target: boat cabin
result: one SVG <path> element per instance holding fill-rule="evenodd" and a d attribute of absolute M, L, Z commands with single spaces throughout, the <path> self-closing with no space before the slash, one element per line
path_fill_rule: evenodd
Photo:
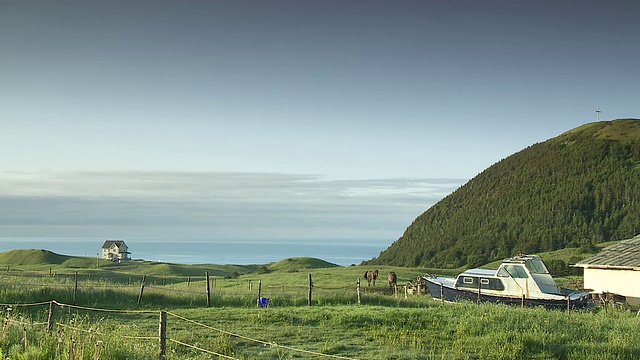
<path fill-rule="evenodd" d="M 483 269 L 474 269 L 468 270 L 457 276 L 455 287 L 494 293 L 502 293 L 510 295 L 524 295 L 528 298 L 545 298 L 549 295 L 555 295 L 564 296 L 564 295 L 551 276 L 542 259 L 537 255 L 525 255 L 513 257 L 504 261 L 497 270 Z"/>
<path fill-rule="evenodd" d="M 490 290 L 503 291 L 505 287 L 501 279 L 495 277 L 496 272 L 495 270 L 481 269 L 472 269 L 460 274 L 457 278 L 455 286 L 458 288 L 462 288 Z"/>
<path fill-rule="evenodd" d="M 588 306 L 588 292 L 559 288 L 549 273 L 542 259 L 536 255 L 521 255 L 503 261 L 499 268 L 495 270 L 485 269 L 470 269 L 460 274 L 455 278 L 432 276 L 422 277 L 433 298 L 452 302 L 465 300 L 481 302 L 482 301 L 509 304 L 519 304 L 523 306 L 544 306 L 548 308 L 583 308 Z"/>

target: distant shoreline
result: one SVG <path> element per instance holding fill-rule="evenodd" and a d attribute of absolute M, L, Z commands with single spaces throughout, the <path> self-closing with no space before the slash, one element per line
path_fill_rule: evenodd
<path fill-rule="evenodd" d="M 294 257 L 308 257 L 317 258 L 341 266 L 357 265 L 378 255 L 392 243 L 376 240 L 369 241 L 309 240 L 302 241 L 272 240 L 216 241 L 194 240 L 161 240 L 157 241 L 149 240 L 124 239 L 129 247 L 133 259 L 142 261 L 189 265 L 200 264 L 222 264 L 245 265 L 267 264 Z M 43 249 L 59 254 L 67 254 L 71 256 L 100 257 L 103 240 L 78 238 L 28 237 L 17 238 L 0 237 L 0 252 L 18 249 Z"/>

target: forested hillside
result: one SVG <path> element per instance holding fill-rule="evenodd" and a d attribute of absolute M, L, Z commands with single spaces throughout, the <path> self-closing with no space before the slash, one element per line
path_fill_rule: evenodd
<path fill-rule="evenodd" d="M 569 247 L 589 247 L 600 242 L 631 238 L 640 232 L 640 119 L 620 119 L 586 124 L 547 141 L 533 145 L 496 163 L 420 215 L 406 230 L 403 235 L 378 257 L 366 262 L 373 264 L 451 268 L 476 266 L 498 259 L 512 256 L 520 250 L 530 253 L 553 250 Z"/>

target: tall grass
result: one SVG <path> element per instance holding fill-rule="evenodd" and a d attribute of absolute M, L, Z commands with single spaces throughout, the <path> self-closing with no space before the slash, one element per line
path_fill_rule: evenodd
<path fill-rule="evenodd" d="M 152 334 L 151 329 L 151 323 L 141 326 L 147 319 L 141 318 L 136 319 L 130 318 L 123 323 L 121 318 L 82 315 L 75 311 L 59 311 L 56 320 L 56 330 L 50 333 L 46 328 L 46 312 L 32 309 L 28 309 L 5 307 L 0 309 L 4 319 L 0 336 L 0 360 L 9 359 L 31 359 L 35 360 L 68 359 L 76 360 L 83 359 L 157 359 L 157 340 L 135 340 L 130 338 L 141 332 L 140 327 L 146 327 L 146 335 Z"/>
<path fill-rule="evenodd" d="M 570 313 L 533 308 L 522 308 L 488 304 L 440 304 L 423 295 L 396 299 L 388 295 L 369 295 L 363 305 L 329 303 L 320 301 L 312 307 L 296 303 L 296 298 L 273 302 L 269 308 L 256 308 L 255 299 L 245 294 L 218 299 L 225 306 L 173 308 L 170 312 L 194 321 L 202 326 L 170 316 L 167 325 L 169 338 L 242 359 L 294 359 L 319 357 L 290 350 L 279 345 L 327 354 L 366 359 L 621 359 L 640 358 L 640 345 L 635 341 L 640 335 L 639 321 L 634 312 L 614 309 Z M 105 313 L 65 308 L 56 311 L 56 329 L 50 334 L 46 330 L 47 307 L 22 309 L 14 307 L 10 310 L 2 309 L 3 326 L 0 338 L 0 359 L 148 359 L 157 357 L 157 340 L 135 340 L 130 336 L 157 337 L 158 313 L 126 314 Z M 208 359 L 210 355 L 170 342 L 168 346 L 168 359 Z M 211 329 L 218 329 L 277 345 L 265 345 Z M 28 342 L 25 348 L 25 328 Z"/>
<path fill-rule="evenodd" d="M 46 330 L 48 307 L 1 307 L 0 359 L 157 359 L 158 310 L 162 309 L 198 323 L 189 322 L 171 315 L 168 320 L 167 332 L 168 338 L 241 359 L 314 359 L 319 357 L 289 349 L 284 346 L 326 354 L 365 359 L 624 359 L 640 358 L 640 345 L 635 341 L 640 335 L 639 319 L 629 310 L 612 309 L 570 313 L 538 309 L 467 303 L 442 305 L 426 295 L 392 296 L 384 279 L 374 287 L 361 284 L 361 306 L 357 303 L 356 283 L 366 268 L 354 267 L 248 274 L 236 278 L 214 277 L 211 282 L 211 307 L 207 308 L 204 275 L 188 277 L 172 274 L 148 276 L 141 304 L 137 303 L 143 269 L 137 266 L 134 273 L 111 272 L 105 269 L 80 275 L 76 301 L 79 306 L 106 309 L 148 310 L 152 312 L 128 314 L 82 310 L 65 306 L 56 310 L 56 327 L 52 333 Z M 0 273 L 0 304 L 25 304 L 54 300 L 68 304 L 72 303 L 76 277 L 69 274 L 62 276 L 62 269 L 54 276 L 49 276 L 48 269 L 43 268 L 38 272 Z M 212 355 L 169 341 L 167 359 L 210 359 Z M 398 273 L 400 285 L 424 273 L 424 269 L 380 268 L 381 275 L 392 270 Z M 269 308 L 256 308 L 259 282 L 262 296 L 271 299 Z M 308 273 L 313 277 L 313 306 L 308 306 Z M 247 337 L 241 338 L 214 329 L 222 330 Z M 248 338 L 261 340 L 269 344 L 252 342 Z M 145 341 L 134 337 L 150 337 Z"/>

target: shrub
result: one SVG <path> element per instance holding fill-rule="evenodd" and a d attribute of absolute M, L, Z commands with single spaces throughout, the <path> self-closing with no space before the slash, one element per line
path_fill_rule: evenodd
<path fill-rule="evenodd" d="M 569 269 L 567 264 L 563 260 L 557 259 L 553 259 L 555 260 L 550 260 L 546 262 L 547 267 L 551 275 L 558 276 L 564 276 L 568 274 L 569 273 Z"/>
<path fill-rule="evenodd" d="M 264 265 L 259 268 L 258 267 L 257 273 L 260 274 L 266 274 L 271 272 L 271 270 L 265 265 Z"/>

